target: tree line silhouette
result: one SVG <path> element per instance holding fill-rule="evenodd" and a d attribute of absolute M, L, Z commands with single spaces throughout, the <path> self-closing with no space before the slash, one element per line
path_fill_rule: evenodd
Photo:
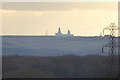
<path fill-rule="evenodd" d="M 73 55 L 55 56 L 54 57 L 52 56 L 45 57 L 39 56 L 24 56 L 13 55 L 9 56 L 3 56 L 2 59 L 2 74 L 3 78 L 110 78 L 112 77 L 117 78 L 118 76 L 118 68 L 117 70 L 118 64 L 114 65 L 114 70 L 111 75 L 110 70 L 110 65 L 106 64 L 106 59 L 107 61 L 108 56 L 94 55 L 81 56 Z"/>

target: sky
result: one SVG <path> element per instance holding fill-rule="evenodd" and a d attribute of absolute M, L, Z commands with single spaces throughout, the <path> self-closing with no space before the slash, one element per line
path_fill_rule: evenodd
<path fill-rule="evenodd" d="M 115 23 L 117 27 L 118 23 L 118 3 L 116 2 L 3 2 L 2 4 L 2 8 L 0 8 L 0 15 L 2 12 L 2 35 L 46 35 L 46 29 L 48 35 L 53 35 L 57 32 L 59 27 L 61 28 L 62 33 L 66 34 L 69 29 L 73 35 L 74 34 L 76 36 L 99 36 L 102 31 L 103 28 L 108 27 L 111 23 Z M 105 34 L 109 34 L 108 30 Z"/>

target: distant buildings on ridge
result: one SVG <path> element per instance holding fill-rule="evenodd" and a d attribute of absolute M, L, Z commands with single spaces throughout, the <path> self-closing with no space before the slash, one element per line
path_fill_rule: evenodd
<path fill-rule="evenodd" d="M 106 35 L 102 36 L 102 33 L 100 31 L 100 36 L 75 36 L 72 34 L 71 33 L 69 29 L 67 33 L 68 34 L 63 34 L 61 31 L 60 27 L 59 26 L 58 31 L 59 32 L 55 33 L 55 37 L 105 37 L 108 38 L 112 36 L 110 35 Z M 47 29 L 46 31 L 46 37 L 47 35 Z"/>
<path fill-rule="evenodd" d="M 58 29 L 58 33 L 55 33 L 55 36 L 58 37 L 73 37 L 73 34 L 70 33 L 70 30 L 68 30 L 67 34 L 63 34 L 61 31 L 60 26 Z"/>

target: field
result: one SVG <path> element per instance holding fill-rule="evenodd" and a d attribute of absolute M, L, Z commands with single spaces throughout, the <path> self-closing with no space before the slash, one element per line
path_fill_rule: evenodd
<path fill-rule="evenodd" d="M 68 38 L 63 37 L 59 37 L 47 36 L 48 37 L 44 36 L 3 36 L 2 39 L 2 45 L 3 51 L 3 55 L 25 55 L 42 56 L 60 56 L 68 54 L 73 54 L 83 56 L 91 54 L 101 54 L 101 52 L 102 46 L 108 43 L 109 39 L 105 37 L 66 37 Z"/>

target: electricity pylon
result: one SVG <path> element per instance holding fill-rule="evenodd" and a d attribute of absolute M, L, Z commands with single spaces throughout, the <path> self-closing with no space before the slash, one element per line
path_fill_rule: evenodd
<path fill-rule="evenodd" d="M 111 31 L 110 32 L 109 43 L 107 44 L 102 47 L 102 53 L 106 53 L 104 51 L 107 47 L 109 51 L 108 55 L 109 53 L 109 59 L 108 63 L 110 66 L 110 70 L 112 74 L 114 68 L 113 65 L 116 64 L 116 53 L 118 45 L 118 43 L 117 43 L 115 35 L 116 35 L 115 31 L 119 29 L 120 29 L 120 28 L 116 27 L 115 23 L 111 23 L 111 25 L 110 26 L 103 29 L 103 34 L 104 36 L 104 31 L 107 30 Z M 106 47 L 106 48 L 105 49 L 105 47 Z"/>

